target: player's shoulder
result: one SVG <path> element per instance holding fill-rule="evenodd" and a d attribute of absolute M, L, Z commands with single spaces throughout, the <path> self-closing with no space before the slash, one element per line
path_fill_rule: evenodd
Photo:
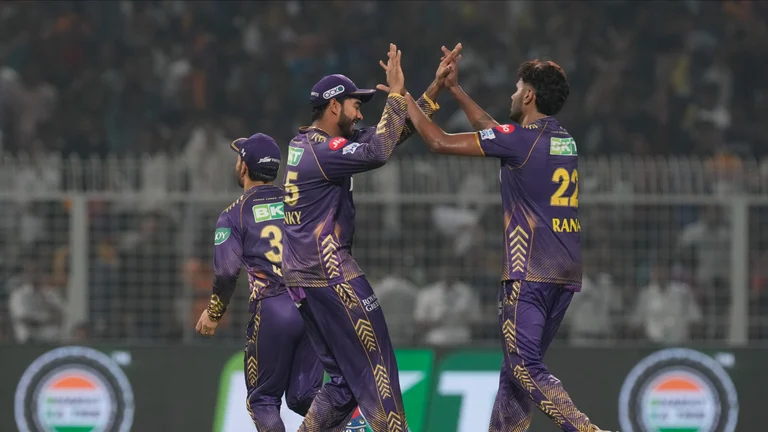
<path fill-rule="evenodd" d="M 481 140 L 498 140 L 511 139 L 511 140 L 529 136 L 537 136 L 541 131 L 541 126 L 537 124 L 523 125 L 512 123 L 505 124 L 501 124 L 491 128 L 480 130 L 479 135 Z"/>
<path fill-rule="evenodd" d="M 546 133 L 548 154 L 551 156 L 557 156 L 574 157 L 578 156 L 576 141 L 567 130 L 556 121 L 549 124 Z"/>
<path fill-rule="evenodd" d="M 219 217 L 218 224 L 232 224 L 233 222 L 232 215 L 238 212 L 241 205 L 244 201 L 246 197 L 243 193 L 233 202 L 229 205 L 221 212 Z"/>
<path fill-rule="evenodd" d="M 284 195 L 284 189 L 275 185 L 270 184 L 258 186 L 246 192 L 243 205 L 247 206 L 255 204 L 275 202 L 278 201 L 282 203 Z"/>
<path fill-rule="evenodd" d="M 362 144 L 356 140 L 357 134 L 356 134 L 351 137 L 347 138 L 340 136 L 327 137 L 325 141 L 319 144 L 313 146 L 313 150 L 321 163 L 324 160 L 350 155 L 355 153 Z"/>

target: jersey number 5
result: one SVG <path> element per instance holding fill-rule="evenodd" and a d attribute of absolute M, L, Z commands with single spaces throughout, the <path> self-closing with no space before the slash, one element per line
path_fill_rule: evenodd
<path fill-rule="evenodd" d="M 268 239 L 271 249 L 265 253 L 265 257 L 273 264 L 273 271 L 282 277 L 281 269 L 277 266 L 282 263 L 282 253 L 283 249 L 282 240 L 282 232 L 281 228 L 275 225 L 266 225 L 261 231 L 260 237 L 264 239 Z"/>
<path fill-rule="evenodd" d="M 284 203 L 292 206 L 296 204 L 298 200 L 299 196 L 299 187 L 291 182 L 298 180 L 298 173 L 294 171 L 287 171 L 286 173 L 285 188 L 286 194 L 284 198 Z"/>
<path fill-rule="evenodd" d="M 570 174 L 567 169 L 561 167 L 555 170 L 552 177 L 552 181 L 560 185 L 551 198 L 551 206 L 562 207 L 578 207 L 578 173 L 576 168 Z M 563 196 L 571 183 L 575 184 L 575 188 L 573 193 L 570 198 Z"/>

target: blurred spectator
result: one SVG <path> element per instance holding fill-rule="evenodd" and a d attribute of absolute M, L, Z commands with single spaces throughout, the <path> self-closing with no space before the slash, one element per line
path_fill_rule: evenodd
<path fill-rule="evenodd" d="M 694 325 L 701 324 L 703 319 L 701 310 L 691 289 L 687 284 L 672 280 L 668 263 L 660 260 L 653 265 L 650 284 L 640 291 L 635 308 L 630 320 L 631 324 L 641 331 L 646 338 L 654 342 L 664 344 L 682 344 L 690 341 Z"/>
<path fill-rule="evenodd" d="M 41 67 L 37 59 L 30 59 L 25 65 L 21 73 L 19 82 L 9 88 L 8 101 L 14 120 L 13 128 L 16 134 L 14 140 L 17 150 L 21 152 L 35 152 L 39 149 L 32 148 L 33 144 L 41 126 L 50 119 L 54 111 L 57 100 L 57 91 L 54 86 L 43 80 Z"/>
<path fill-rule="evenodd" d="M 479 322 L 481 318 L 479 302 L 476 295 L 471 287 L 457 279 L 460 267 L 446 266 L 441 270 L 441 280 L 425 287 L 420 290 L 417 297 L 414 318 L 417 325 L 425 335 L 424 340 L 428 344 L 441 346 L 462 344 L 470 342 L 472 338 L 472 327 Z"/>
<path fill-rule="evenodd" d="M 612 275 L 596 266 L 595 257 L 589 254 L 583 254 L 583 275 L 581 292 L 575 294 L 564 321 L 568 331 L 570 343 L 574 345 L 590 345 L 596 342 L 610 340 L 619 333 L 617 327 L 621 324 L 618 315 L 622 309 L 622 292 L 616 285 Z"/>
<path fill-rule="evenodd" d="M 384 278 L 373 284 L 377 298 L 382 309 L 386 315 L 390 337 L 395 345 L 402 345 L 407 346 L 415 342 L 414 319 L 418 290 L 416 286 L 405 277 L 402 264 L 400 259 L 396 258 L 392 271 Z"/>
<path fill-rule="evenodd" d="M 703 303 L 708 325 L 717 327 L 718 337 L 722 337 L 726 315 L 730 302 L 730 268 L 731 232 L 729 224 L 725 219 L 722 207 L 715 205 L 704 207 L 700 220 L 684 227 L 679 240 L 680 256 L 684 257 L 693 274 L 699 296 Z"/>
<path fill-rule="evenodd" d="M 218 192 L 226 190 L 234 190 L 237 186 L 232 175 L 225 175 L 233 171 L 236 158 L 230 145 L 235 138 L 225 135 L 224 129 L 213 120 L 207 118 L 193 129 L 191 135 L 184 148 L 181 158 L 182 165 L 190 175 L 190 190 L 194 192 Z"/>
<path fill-rule="evenodd" d="M 54 343 L 60 341 L 62 337 L 62 327 L 66 304 L 59 287 L 51 286 L 46 279 L 46 274 L 38 259 L 31 256 L 23 258 L 21 274 L 7 283 L 10 289 L 9 302 L 9 311 L 16 340 L 20 343 Z"/>
<path fill-rule="evenodd" d="M 83 127 L 83 118 L 105 127 L 111 153 L 138 153 L 141 130 L 159 124 L 173 127 L 193 119 L 202 111 L 209 121 L 228 111 L 234 113 L 256 130 L 269 127 L 286 146 L 312 83 L 324 74 L 341 71 L 366 86 L 383 77 L 377 62 L 391 39 L 399 42 L 407 59 L 438 59 L 440 45 L 456 43 L 454 28 L 463 28 L 462 84 L 495 118 L 505 118 L 514 84 L 508 79 L 522 58 L 537 57 L 552 58 L 564 65 L 571 81 L 572 97 L 585 103 L 567 105 L 561 116 L 578 137 L 591 131 L 583 151 L 616 152 L 626 132 L 653 131 L 654 153 L 678 153 L 686 141 L 677 139 L 697 121 L 708 121 L 727 132 L 737 111 L 759 120 L 759 66 L 766 48 L 763 32 L 766 8 L 738 6 L 716 2 L 662 3 L 625 3 L 575 2 L 556 8 L 544 2 L 507 2 L 506 13 L 500 13 L 498 2 L 429 2 L 428 19 L 415 23 L 371 19 L 364 30 L 375 38 L 327 36 L 315 24 L 334 19 L 368 20 L 384 6 L 378 2 L 260 2 L 258 8 L 241 1 L 220 9 L 207 2 L 148 2 L 128 1 L 117 4 L 61 2 L 62 7 L 42 9 L 39 4 L 16 3 L 5 5 L 0 24 L 4 32 L 0 49 L 0 129 L 14 135 L 4 149 L 27 150 L 39 128 L 61 103 L 68 121 L 57 126 L 57 136 L 69 137 Z M 433 64 L 421 63 L 405 70 L 415 89 L 428 85 Z M 470 128 L 455 104 L 446 100 L 442 114 L 453 131 Z M 474 31 L 478 22 L 493 23 L 508 15 L 516 24 L 506 34 Z M 426 2 L 396 2 L 404 16 L 423 16 Z M 76 145 L 78 154 L 102 152 L 91 145 Z M 552 32 L 533 37 L 537 20 Z M 764 133 L 750 147 L 755 151 L 766 144 Z M 423 151 L 420 146 L 407 146 L 400 152 Z"/>
<path fill-rule="evenodd" d="M 118 329 L 118 335 L 122 334 L 129 337 L 152 338 L 171 338 L 180 337 L 179 328 L 175 321 L 168 319 L 169 311 L 174 310 L 174 300 L 178 293 L 177 256 L 174 252 L 172 224 L 159 213 L 148 213 L 140 217 L 137 229 L 133 234 L 124 238 L 120 247 L 120 271 L 117 279 L 120 283 L 120 293 L 116 297 L 119 303 L 116 313 L 117 322 L 123 329 Z"/>

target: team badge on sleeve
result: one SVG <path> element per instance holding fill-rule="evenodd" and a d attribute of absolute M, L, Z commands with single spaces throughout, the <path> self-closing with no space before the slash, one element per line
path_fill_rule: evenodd
<path fill-rule="evenodd" d="M 495 135 L 492 129 L 484 129 L 479 132 L 480 136 L 481 139 L 486 140 L 490 140 L 495 139 Z"/>
<path fill-rule="evenodd" d="M 494 128 L 497 132 L 499 132 L 503 134 L 508 134 L 512 133 L 515 129 L 515 126 L 510 124 L 503 124 L 505 125 L 500 125 Z"/>
<path fill-rule="evenodd" d="M 222 244 L 229 238 L 231 233 L 231 229 L 229 228 L 217 228 L 215 232 L 215 236 L 214 243 L 217 246 Z"/>
<path fill-rule="evenodd" d="M 338 137 L 331 139 L 329 143 L 329 148 L 334 151 L 335 151 L 343 147 L 347 142 L 346 138 L 341 137 Z"/>
<path fill-rule="evenodd" d="M 349 154 L 353 154 L 361 144 L 356 142 L 353 142 L 343 148 L 343 154 L 345 155 Z"/>

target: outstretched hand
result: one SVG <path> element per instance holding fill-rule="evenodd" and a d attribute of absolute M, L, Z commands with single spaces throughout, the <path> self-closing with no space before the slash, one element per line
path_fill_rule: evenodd
<path fill-rule="evenodd" d="M 442 56 L 441 61 L 436 72 L 436 83 L 441 87 L 453 87 L 458 85 L 457 64 L 461 57 L 462 44 L 458 43 L 453 50 L 449 50 L 444 46 L 441 47 L 444 55 Z"/>
<path fill-rule="evenodd" d="M 440 83 L 440 76 L 438 76 L 438 83 L 446 88 L 450 88 L 458 86 L 458 63 L 462 57 L 460 53 L 462 46 L 459 42 L 453 50 L 449 50 L 444 46 L 441 47 L 444 55 L 441 59 L 441 63 L 438 69 L 438 74 L 445 63 L 444 77 L 442 75 L 442 83 Z"/>
<path fill-rule="evenodd" d="M 379 61 L 380 66 L 386 71 L 387 85 L 379 84 L 375 87 L 379 90 L 391 93 L 398 93 L 402 95 L 405 95 L 404 75 L 401 66 L 401 51 L 397 49 L 396 45 L 391 43 L 388 55 L 388 60 L 386 64 L 382 61 Z"/>

